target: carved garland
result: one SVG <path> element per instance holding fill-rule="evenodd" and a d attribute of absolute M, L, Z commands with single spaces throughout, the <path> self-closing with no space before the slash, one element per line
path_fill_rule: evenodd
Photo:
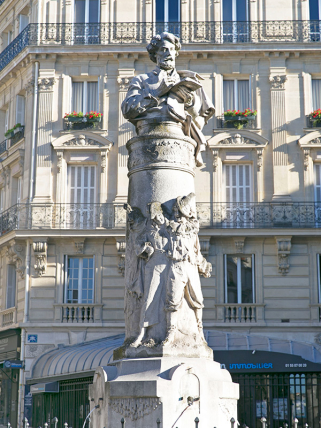
<path fill-rule="evenodd" d="M 289 264 L 289 258 L 291 247 L 291 237 L 278 237 L 276 238 L 278 257 L 278 269 L 281 274 L 284 275 L 288 273 L 290 265 Z"/>
<path fill-rule="evenodd" d="M 131 80 L 134 77 L 132 76 L 118 76 L 117 78 L 117 82 L 119 86 L 119 90 L 122 91 L 127 91 Z"/>
<path fill-rule="evenodd" d="M 271 89 L 276 90 L 284 90 L 285 88 L 285 83 L 287 80 L 287 76 L 285 75 L 274 75 L 276 76 L 271 76 L 270 75 L 269 80 L 271 84 Z"/>
<path fill-rule="evenodd" d="M 49 91 L 53 90 L 53 87 L 56 81 L 56 79 L 52 77 L 53 78 L 39 78 L 38 81 L 38 86 L 40 91 Z"/>

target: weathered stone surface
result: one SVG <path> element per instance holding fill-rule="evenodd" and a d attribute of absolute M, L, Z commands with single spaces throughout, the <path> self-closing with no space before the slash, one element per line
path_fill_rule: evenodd
<path fill-rule="evenodd" d="M 239 394 L 239 386 L 231 381 L 231 377 L 227 370 L 220 368 L 220 364 L 213 361 L 190 358 L 150 358 L 118 361 L 109 366 L 97 368 L 94 378 L 94 383 L 89 392 L 92 409 L 96 404 L 101 405 L 92 415 L 92 425 L 96 428 L 113 428 L 121 425 L 121 419 L 124 418 L 126 428 L 142 428 L 157 427 L 157 419 L 162 427 L 173 427 L 195 428 L 195 418 L 198 418 L 203 428 L 211 428 L 215 427 L 230 428 L 232 416 L 237 421 L 237 401 Z"/>

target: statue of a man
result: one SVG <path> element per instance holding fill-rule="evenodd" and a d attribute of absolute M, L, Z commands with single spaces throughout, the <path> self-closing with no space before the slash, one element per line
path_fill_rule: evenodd
<path fill-rule="evenodd" d="M 197 166 L 203 165 L 200 150 L 206 145 L 206 141 L 201 131 L 203 127 L 215 112 L 214 106 L 203 89 L 201 83 L 202 77 L 198 74 L 189 70 L 179 71 L 175 70 L 175 61 L 181 47 L 179 39 L 172 34 L 164 32 L 159 35 L 154 36 L 147 48 L 150 59 L 158 65 L 152 72 L 139 75 L 131 81 L 127 95 L 122 104 L 122 111 L 125 118 L 135 125 L 139 120 L 153 118 L 161 122 L 168 121 L 182 123 L 184 134 L 193 138 L 197 144 L 195 156 Z"/>

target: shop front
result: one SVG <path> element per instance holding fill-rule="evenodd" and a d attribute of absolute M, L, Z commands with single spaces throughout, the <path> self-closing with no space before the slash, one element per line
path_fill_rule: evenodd
<path fill-rule="evenodd" d="M 14 329 L 0 332 L 0 428 L 7 428 L 10 424 L 12 428 L 17 428 L 18 401 L 19 379 L 19 369 L 22 368 L 22 363 L 20 360 L 20 348 L 21 334 L 20 329 Z"/>
<path fill-rule="evenodd" d="M 238 419 L 241 426 L 245 425 L 251 428 L 262 428 L 261 418 L 265 417 L 268 427 L 275 428 L 284 427 L 286 423 L 291 428 L 295 417 L 298 421 L 298 427 L 306 427 L 306 423 L 311 428 L 319 428 L 321 415 L 321 364 L 309 361 L 297 355 L 275 352 L 248 350 L 232 351 L 215 351 L 215 359 L 220 362 L 222 367 L 230 371 L 233 381 L 240 384 L 240 399 L 238 403 Z"/>

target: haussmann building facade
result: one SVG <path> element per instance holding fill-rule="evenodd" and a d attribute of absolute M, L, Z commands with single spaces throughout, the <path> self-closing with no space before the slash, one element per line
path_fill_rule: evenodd
<path fill-rule="evenodd" d="M 124 294 L 125 216 L 123 205 L 127 198 L 127 141 L 136 131 L 123 117 L 120 108 L 132 77 L 153 69 L 145 48 L 153 34 L 166 30 L 179 35 L 182 45 L 176 68 L 196 71 L 203 78 L 204 88 L 216 107 L 216 114 L 203 129 L 208 145 L 203 154 L 204 166 L 195 170 L 197 205 L 202 253 L 213 266 L 212 277 L 202 281 L 205 304 L 203 320 L 209 345 L 213 348 L 215 357 L 240 385 L 239 422 L 252 428 L 261 426 L 260 418 L 265 417 L 269 427 L 277 428 L 298 418 L 298 426 L 318 427 L 321 415 L 321 265 L 321 119 L 317 110 L 321 108 L 321 4 L 316 0 L 143 0 L 0 0 L 0 427 L 21 427 L 23 418 L 27 417 L 31 427 L 42 426 L 57 417 L 59 427 L 66 422 L 74 428 L 81 427 L 89 410 L 88 391 L 95 369 L 112 361 L 112 350 L 123 342 L 124 326 L 123 299 Z M 67 117 L 73 111 L 94 114 L 79 118 Z M 228 110 L 258 112 L 234 117 Z"/>

